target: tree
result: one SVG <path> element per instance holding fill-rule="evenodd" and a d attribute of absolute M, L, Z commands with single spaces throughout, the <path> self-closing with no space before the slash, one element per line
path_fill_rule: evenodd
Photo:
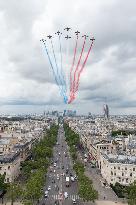
<path fill-rule="evenodd" d="M 129 198 L 128 203 L 130 205 L 136 205 L 136 180 L 131 186 L 130 184 L 128 198 Z"/>
<path fill-rule="evenodd" d="M 8 186 L 7 193 L 8 197 L 11 201 L 11 205 L 13 205 L 16 200 L 22 195 L 22 190 L 19 184 L 14 183 L 10 183 Z"/>
<path fill-rule="evenodd" d="M 35 204 L 36 201 L 41 197 L 42 193 L 41 188 L 43 187 L 44 183 L 44 171 L 40 169 L 41 170 L 39 170 L 31 176 L 31 177 L 28 181 L 25 188 L 23 198 L 24 198 L 24 202 L 26 203 L 30 202 L 28 203 L 32 202 L 30 203 Z"/>
<path fill-rule="evenodd" d="M 3 191 L 2 198 L 2 205 L 3 203 L 3 197 L 6 192 L 7 186 L 7 184 L 5 182 L 5 175 L 1 175 L 0 173 L 0 190 Z"/>
<path fill-rule="evenodd" d="M 1 175 L 0 173 L 0 190 L 4 191 L 5 190 L 7 189 L 7 184 L 5 182 L 5 175 Z"/>

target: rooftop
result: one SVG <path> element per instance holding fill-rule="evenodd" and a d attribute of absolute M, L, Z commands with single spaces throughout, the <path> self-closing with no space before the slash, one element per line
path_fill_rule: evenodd
<path fill-rule="evenodd" d="M 117 163 L 128 164 L 132 164 L 136 165 L 136 156 L 121 155 L 117 155 L 109 154 L 107 155 L 105 154 L 103 155 L 105 159 L 106 159 L 111 163 Z"/>

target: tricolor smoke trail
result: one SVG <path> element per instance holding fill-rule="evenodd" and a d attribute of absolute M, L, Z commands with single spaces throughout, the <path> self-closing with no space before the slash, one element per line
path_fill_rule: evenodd
<path fill-rule="evenodd" d="M 62 63 L 62 52 L 61 39 L 61 35 L 59 35 L 59 42 L 60 56 L 60 60 L 61 58 L 60 62 L 61 60 L 60 65 L 60 71 L 62 79 L 62 83 L 63 81 L 65 96 L 67 91 L 67 89 L 66 80 L 64 75 Z M 68 100 L 67 96 L 66 95 L 67 100 Z"/>
<path fill-rule="evenodd" d="M 78 37 L 77 35 L 76 44 L 74 50 L 74 54 L 72 64 L 70 71 L 70 100 L 72 97 L 73 83 L 72 78 L 73 80 L 72 75 L 72 74 L 75 63 L 76 56 L 78 43 Z M 70 102 L 71 101 L 67 102 L 70 103 Z"/>
<path fill-rule="evenodd" d="M 51 59 L 48 49 L 46 45 L 45 40 L 42 39 L 41 41 L 43 42 L 45 49 L 49 62 L 52 69 L 53 74 L 57 85 L 58 85 L 60 92 L 60 93 L 63 98 L 65 102 L 66 100 L 66 98 L 63 92 L 62 91 L 62 87 L 61 89 L 60 82 L 58 80 L 57 74 L 56 73 L 52 62 Z"/>
<path fill-rule="evenodd" d="M 64 103 L 68 104 L 67 103 L 67 98 L 66 93 L 64 89 L 63 84 L 64 82 L 62 80 L 63 77 L 61 76 L 63 75 L 61 70 L 59 69 L 56 58 L 54 47 L 52 39 L 49 41 L 51 42 L 51 46 L 52 50 L 55 63 L 57 76 L 57 79 L 61 87 L 61 91 L 63 96 L 64 96 Z"/>
<path fill-rule="evenodd" d="M 79 91 L 80 78 L 83 71 L 86 65 L 89 56 L 92 49 L 93 45 L 95 39 L 90 37 L 86 35 L 77 35 L 81 32 L 78 31 L 74 32 L 72 36 L 71 29 L 73 33 L 73 30 L 68 27 L 62 30 L 64 32 L 58 31 L 54 34 L 58 34 L 58 38 L 54 38 L 54 35 L 50 35 L 46 36 L 49 38 L 40 40 L 44 45 L 44 46 L 48 60 L 54 76 L 57 87 L 58 86 L 60 94 L 63 98 L 63 102 L 66 104 L 69 104 L 73 102 L 77 96 L 77 92 Z M 74 39 L 73 44 L 72 51 L 73 49 L 73 55 L 68 55 L 68 51 L 69 45 L 72 46 L 72 45 L 68 39 L 72 39 L 73 38 Z M 80 45 L 80 43 L 81 39 L 82 41 Z M 79 56 L 77 55 L 79 52 Z M 75 37 L 76 34 L 76 39 Z M 90 42 L 91 39 L 91 44 Z M 66 56 L 65 58 L 63 57 Z"/>
<path fill-rule="evenodd" d="M 84 50 L 86 42 L 86 37 L 84 37 L 84 39 L 81 51 L 77 65 L 74 73 L 74 77 L 72 85 L 72 90 L 71 88 L 69 103 L 71 103 L 75 98 L 75 94 L 74 96 L 75 93 L 74 92 L 76 81 L 76 77 L 78 70 L 82 57 Z"/>
<path fill-rule="evenodd" d="M 91 49 L 92 51 L 92 48 L 94 41 L 93 39 L 89 49 L 85 59 L 79 72 L 78 75 L 76 86 L 74 92 L 75 94 L 78 90 L 79 84 L 80 76 L 84 68 L 89 56 Z"/>

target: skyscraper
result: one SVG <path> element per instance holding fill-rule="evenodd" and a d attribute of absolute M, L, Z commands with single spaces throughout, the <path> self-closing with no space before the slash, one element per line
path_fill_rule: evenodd
<path fill-rule="evenodd" d="M 103 109 L 104 113 L 104 117 L 107 118 L 109 118 L 109 108 L 107 104 L 104 104 Z"/>

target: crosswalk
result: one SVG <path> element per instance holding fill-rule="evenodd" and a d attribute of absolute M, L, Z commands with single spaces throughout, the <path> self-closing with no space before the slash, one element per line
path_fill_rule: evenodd
<path fill-rule="evenodd" d="M 46 200 L 52 199 L 56 200 L 60 200 L 60 195 L 58 194 L 54 194 L 52 195 L 48 195 L 48 199 L 47 197 Z M 73 200 L 73 199 L 78 200 L 80 199 L 79 195 L 75 194 L 71 194 L 71 196 L 70 194 L 66 200 L 68 199 Z"/>

